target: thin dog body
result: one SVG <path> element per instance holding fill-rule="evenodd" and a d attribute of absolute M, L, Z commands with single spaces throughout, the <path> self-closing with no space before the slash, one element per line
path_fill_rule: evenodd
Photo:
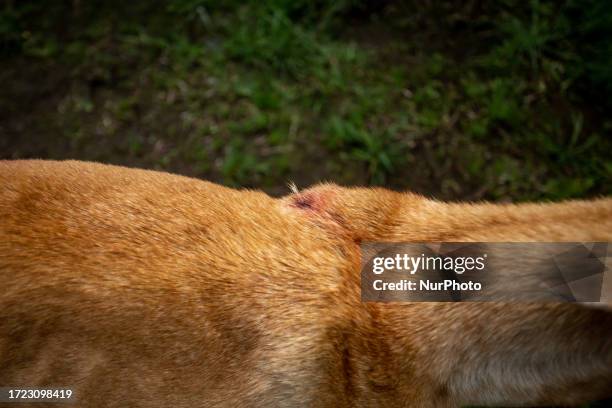
<path fill-rule="evenodd" d="M 612 241 L 612 199 L 558 203 L 509 205 L 442 203 L 409 193 L 322 185 L 278 199 L 257 191 L 239 191 L 176 175 L 90 163 L 34 161 L 0 161 L 0 386 L 66 386 L 75 390 L 78 406 L 103 407 L 451 407 L 465 405 L 573 405 L 612 395 L 612 312 L 574 304 L 430 303 L 363 303 L 360 297 L 360 241 L 458 242 L 467 241 Z"/>

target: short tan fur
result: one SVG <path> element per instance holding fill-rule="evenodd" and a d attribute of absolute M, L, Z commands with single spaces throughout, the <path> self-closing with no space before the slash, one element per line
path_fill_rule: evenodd
<path fill-rule="evenodd" d="M 74 389 L 80 406 L 103 407 L 451 407 L 466 404 L 497 405 L 575 404 L 612 395 L 612 312 L 569 304 L 423 303 L 361 303 L 359 283 L 359 243 L 363 240 L 404 241 L 612 241 L 612 199 L 549 204 L 500 205 L 440 203 L 414 194 L 362 188 L 349 189 L 327 184 L 276 199 L 255 191 L 238 191 L 194 179 L 164 173 L 73 161 L 59 162 L 30 160 L 0 162 L 0 386 L 68 385 Z"/>

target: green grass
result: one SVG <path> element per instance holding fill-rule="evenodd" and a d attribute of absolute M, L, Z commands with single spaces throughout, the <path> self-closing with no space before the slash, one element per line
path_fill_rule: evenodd
<path fill-rule="evenodd" d="M 372 184 L 414 190 L 445 199 L 531 200 L 594 196 L 611 193 L 612 147 L 608 95 L 611 80 L 609 43 L 600 39 L 612 31 L 612 14 L 605 1 L 529 2 L 505 1 L 476 8 L 442 1 L 429 6 L 407 1 L 381 6 L 379 2 L 323 1 L 214 2 L 205 0 L 182 0 L 168 3 L 114 2 L 95 8 L 77 2 L 44 7 L 36 2 L 14 2 L 4 6 L 0 18 L 3 60 L 0 79 L 7 85 L 0 95 L 0 151 L 3 157 L 72 157 L 171 170 L 236 186 L 256 187 L 282 194 L 287 180 L 295 180 L 300 187 L 325 179 L 348 184 Z"/>

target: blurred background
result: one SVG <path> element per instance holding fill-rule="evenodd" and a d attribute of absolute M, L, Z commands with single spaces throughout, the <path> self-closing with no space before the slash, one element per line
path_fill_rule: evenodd
<path fill-rule="evenodd" d="M 612 2 L 605 0 L 523 1 L 463 1 L 299 0 L 53 1 L 4 0 L 0 5 L 0 158 L 72 158 L 171 171 L 234 186 L 260 188 L 272 194 L 285 194 L 287 180 L 293 180 L 301 188 L 321 180 L 413 190 L 442 199 L 514 201 L 590 197 L 612 193 Z"/>

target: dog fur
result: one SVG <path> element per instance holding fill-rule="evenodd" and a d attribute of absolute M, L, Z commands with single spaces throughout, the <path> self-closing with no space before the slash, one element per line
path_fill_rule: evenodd
<path fill-rule="evenodd" d="M 31 160 L 0 163 L 0 386 L 65 386 L 74 389 L 79 407 L 451 407 L 469 404 L 492 405 L 573 405 L 612 395 L 612 312 L 570 304 L 436 303 L 364 303 L 360 301 L 359 246 L 360 241 L 466 242 L 471 241 L 612 241 L 612 199 L 517 205 L 442 203 L 409 193 L 399 193 L 382 189 L 346 188 L 325 184 L 278 199 L 256 191 L 239 191 L 198 180 L 165 173 L 74 161 L 60 162 Z"/>

